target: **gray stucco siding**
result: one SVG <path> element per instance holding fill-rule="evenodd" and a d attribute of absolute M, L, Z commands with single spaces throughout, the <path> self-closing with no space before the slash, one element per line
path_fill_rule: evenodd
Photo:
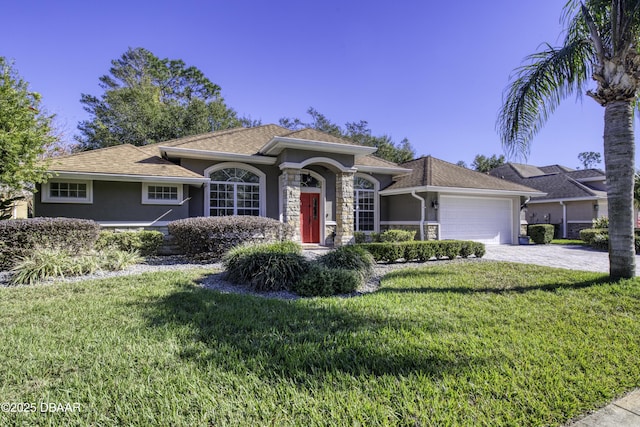
<path fill-rule="evenodd" d="M 142 182 L 93 181 L 93 203 L 89 204 L 63 203 L 41 203 L 41 186 L 38 186 L 38 191 L 34 198 L 34 208 L 35 216 L 42 217 L 69 217 L 95 220 L 100 221 L 149 222 L 156 220 L 163 221 L 169 221 L 189 217 L 189 200 L 180 205 L 168 205 L 142 204 Z M 186 200 L 189 196 L 189 186 L 180 184 L 183 188 L 182 198 Z"/>
<path fill-rule="evenodd" d="M 305 150 L 289 149 L 284 149 L 278 158 L 278 163 L 290 162 L 293 163 L 300 163 L 311 158 L 315 158 L 320 157 L 329 158 L 338 162 L 345 167 L 351 168 L 354 164 L 354 156 L 349 154 L 340 154 Z"/>
<path fill-rule="evenodd" d="M 380 197 L 380 221 L 420 221 L 421 217 L 420 212 L 421 206 L 420 201 L 416 199 L 409 194 L 399 194 L 401 195 L 384 196 Z"/>

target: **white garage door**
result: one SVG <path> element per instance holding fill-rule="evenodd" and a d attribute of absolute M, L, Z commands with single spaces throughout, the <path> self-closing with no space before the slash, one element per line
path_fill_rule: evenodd
<path fill-rule="evenodd" d="M 441 239 L 472 240 L 488 244 L 512 243 L 512 200 L 508 199 L 450 196 L 441 195 L 439 202 L 439 212 L 441 232 Z"/>

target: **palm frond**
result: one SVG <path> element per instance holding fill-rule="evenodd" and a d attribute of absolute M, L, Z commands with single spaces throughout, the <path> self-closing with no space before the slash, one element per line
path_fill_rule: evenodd
<path fill-rule="evenodd" d="M 529 143 L 563 99 L 572 94 L 581 94 L 591 73 L 592 62 L 594 54 L 593 47 L 587 38 L 582 37 L 568 38 L 562 48 L 555 48 L 546 44 L 547 50 L 526 57 L 528 64 L 517 68 L 510 84 L 506 89 L 503 104 L 499 114 L 496 126 L 505 150 L 509 155 L 520 154 L 526 158 L 529 152 Z"/>

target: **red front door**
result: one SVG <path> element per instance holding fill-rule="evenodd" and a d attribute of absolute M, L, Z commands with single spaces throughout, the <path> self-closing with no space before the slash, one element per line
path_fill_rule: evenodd
<path fill-rule="evenodd" d="M 320 230 L 319 207 L 320 194 L 316 193 L 301 193 L 300 197 L 301 221 L 301 227 L 302 243 L 319 243 L 320 239 Z"/>

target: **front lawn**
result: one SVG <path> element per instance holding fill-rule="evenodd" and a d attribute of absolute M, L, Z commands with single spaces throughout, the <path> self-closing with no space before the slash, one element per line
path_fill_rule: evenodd
<path fill-rule="evenodd" d="M 322 298 L 287 301 L 209 291 L 194 284 L 204 271 L 158 273 L 84 282 L 0 289 L 0 402 L 36 404 L 35 413 L 0 413 L 0 425 L 305 425 L 558 425 L 587 411 L 603 406 L 619 395 L 640 385 L 640 280 L 609 284 L 604 275 L 505 263 L 469 262 L 448 264 L 428 263 L 424 268 L 402 270 L 389 274 L 377 293 L 351 298 Z M 43 404 L 79 404 L 79 411 L 40 412 Z"/>

